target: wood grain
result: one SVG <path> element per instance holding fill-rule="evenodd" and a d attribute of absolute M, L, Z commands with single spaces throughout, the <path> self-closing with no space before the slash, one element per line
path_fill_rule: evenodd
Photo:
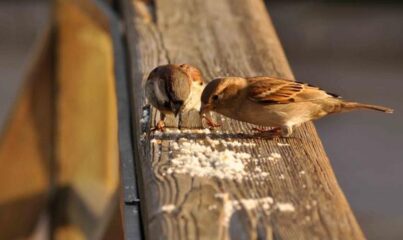
<path fill-rule="evenodd" d="M 263 2 L 259 0 L 189 0 L 155 1 L 121 0 L 130 54 L 134 120 L 133 127 L 139 172 L 142 213 L 146 237 L 150 239 L 365 239 L 337 182 L 323 147 L 312 123 L 306 124 L 297 130 L 293 138 L 273 140 L 256 139 L 251 136 L 250 125 L 219 116 L 214 117 L 223 125 L 219 131 L 205 132 L 185 129 L 200 127 L 200 118 L 194 113 L 182 115 L 181 131 L 172 130 L 168 133 L 150 134 L 146 119 L 141 119 L 147 109 L 142 86 L 149 72 L 158 65 L 169 63 L 187 63 L 200 67 L 206 79 L 222 76 L 256 76 L 261 75 L 294 78 Z M 210 170 L 201 174 L 198 166 L 200 158 L 196 157 L 195 163 L 187 168 L 177 163 L 180 155 L 185 163 L 203 147 L 210 147 L 215 154 L 238 154 L 221 173 L 218 165 L 208 166 Z M 151 108 L 150 126 L 154 125 L 159 119 L 159 113 Z M 168 125 L 175 128 L 178 120 L 168 118 Z M 237 160 L 240 164 L 233 175 L 230 168 Z"/>

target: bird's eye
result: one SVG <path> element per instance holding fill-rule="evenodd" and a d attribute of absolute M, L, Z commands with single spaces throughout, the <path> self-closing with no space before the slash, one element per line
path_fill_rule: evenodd
<path fill-rule="evenodd" d="M 212 99 L 213 101 L 217 101 L 219 97 L 218 95 L 213 95 Z"/>

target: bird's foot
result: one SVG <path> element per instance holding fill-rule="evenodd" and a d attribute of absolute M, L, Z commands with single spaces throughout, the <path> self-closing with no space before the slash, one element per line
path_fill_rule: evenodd
<path fill-rule="evenodd" d="M 256 127 L 255 127 L 251 130 L 257 131 L 256 136 L 259 137 L 264 138 L 268 138 L 272 139 L 278 137 L 282 137 L 282 132 L 281 128 L 276 128 L 268 129 Z"/>
<path fill-rule="evenodd" d="M 209 128 L 212 129 L 220 127 L 221 125 L 216 123 L 211 119 L 205 116 L 202 116 L 202 119 L 206 120 L 206 122 Z"/>
<path fill-rule="evenodd" d="M 165 130 L 165 122 L 163 120 L 159 120 L 154 128 L 151 129 L 151 132 L 159 131 L 164 132 Z"/>

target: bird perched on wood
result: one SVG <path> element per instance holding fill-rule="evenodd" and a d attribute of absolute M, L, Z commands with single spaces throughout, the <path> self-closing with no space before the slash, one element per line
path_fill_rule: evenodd
<path fill-rule="evenodd" d="M 282 136 L 286 137 L 291 135 L 293 131 L 293 127 L 308 121 L 320 118 L 332 113 L 343 112 L 359 109 L 368 109 L 380 111 L 388 113 L 393 113 L 392 109 L 380 106 L 347 101 L 342 99 L 336 95 L 307 84 L 299 82 L 271 77 L 251 77 L 247 78 L 235 77 L 225 77 L 213 80 L 207 85 L 202 94 L 202 105 L 199 113 L 205 113 L 210 111 L 214 111 L 230 118 L 262 126 L 275 127 L 271 130 L 266 130 L 274 136 Z"/>
<path fill-rule="evenodd" d="M 164 120 L 166 114 L 172 114 L 176 116 L 180 113 L 192 110 L 192 109 L 199 110 L 201 94 L 205 86 L 205 84 L 200 70 L 188 64 L 183 64 L 179 65 L 175 64 L 170 64 L 166 65 L 160 66 L 151 71 L 145 85 L 145 94 L 149 102 L 162 113 L 161 121 L 157 122 L 156 130 L 163 130 L 165 125 Z"/>

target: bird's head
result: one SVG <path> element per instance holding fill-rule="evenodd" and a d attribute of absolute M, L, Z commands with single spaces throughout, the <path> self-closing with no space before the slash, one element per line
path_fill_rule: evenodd
<path fill-rule="evenodd" d="M 163 102 L 165 107 L 170 111 L 176 115 L 180 113 L 184 107 L 184 104 L 188 98 L 191 93 L 191 88 L 193 83 L 196 82 L 202 86 L 204 82 L 202 76 L 200 72 L 197 68 L 192 66 L 188 64 L 183 64 L 179 65 L 175 64 L 169 64 L 167 65 L 163 65 L 156 68 L 151 72 L 147 80 L 149 82 L 153 82 L 157 83 L 160 87 L 154 89 L 156 90 L 155 94 L 159 102 Z"/>
<path fill-rule="evenodd" d="M 246 80 L 244 78 L 232 77 L 221 78 L 215 79 L 208 83 L 204 90 L 202 94 L 201 99 L 202 104 L 200 110 L 200 115 L 208 112 L 227 108 L 228 106 L 232 106 L 232 104 L 240 92 L 247 84 Z"/>

